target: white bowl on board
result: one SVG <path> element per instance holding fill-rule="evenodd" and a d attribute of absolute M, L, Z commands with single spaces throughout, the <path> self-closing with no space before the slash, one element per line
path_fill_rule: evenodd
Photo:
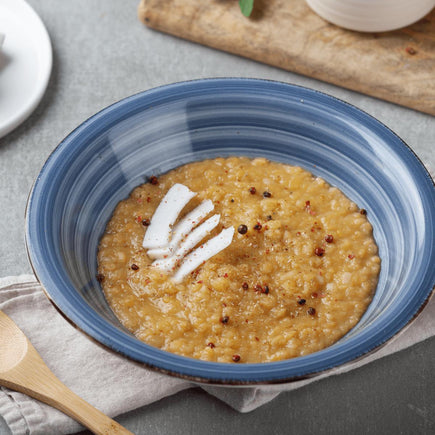
<path fill-rule="evenodd" d="M 435 0 L 305 0 L 311 9 L 324 19 L 338 26 L 351 30 L 366 32 L 378 32 L 389 31 L 405 27 L 416 22 L 430 12 L 435 6 Z"/>

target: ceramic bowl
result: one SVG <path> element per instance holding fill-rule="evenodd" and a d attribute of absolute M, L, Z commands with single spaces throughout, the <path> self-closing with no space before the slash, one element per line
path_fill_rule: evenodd
<path fill-rule="evenodd" d="M 422 18 L 432 10 L 435 6 L 435 0 L 305 0 L 311 9 L 324 19 L 334 24 L 347 29 L 364 32 L 381 32 L 395 30 L 412 24 Z"/>
<path fill-rule="evenodd" d="M 150 90 L 127 98 L 101 111 L 83 123 L 61 142 L 45 163 L 31 191 L 26 214 L 26 236 L 29 256 L 35 272 L 53 303 L 78 328 L 104 345 L 125 356 L 166 373 L 204 382 L 232 385 L 288 381 L 315 374 L 363 356 L 391 338 L 414 318 L 431 294 L 435 279 L 434 223 L 435 219 L 435 189 L 431 178 L 413 152 L 392 131 L 364 112 L 338 99 L 313 90 L 287 84 L 254 79 L 208 79 L 174 84 Z M 154 348 L 138 340 L 122 327 L 108 306 L 96 277 L 97 271 L 96 257 L 99 240 L 117 203 L 151 175 L 164 173 L 187 162 L 229 155 L 257 156 L 301 166 L 336 186 L 361 207 L 367 209 L 382 262 L 379 281 L 373 301 L 358 325 L 334 345 L 313 354 L 279 362 L 256 364 L 213 363 L 183 357 Z"/>

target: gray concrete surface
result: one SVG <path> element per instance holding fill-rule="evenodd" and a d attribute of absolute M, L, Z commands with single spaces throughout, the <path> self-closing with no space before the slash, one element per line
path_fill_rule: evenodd
<path fill-rule="evenodd" d="M 76 0 L 70 1 L 28 0 L 44 21 L 52 39 L 54 59 L 53 71 L 47 93 L 34 114 L 22 125 L 0 141 L 0 276 L 31 272 L 25 252 L 23 222 L 26 199 L 32 183 L 47 156 L 63 137 L 88 117 L 107 105 L 129 95 L 158 85 L 195 78 L 239 76 L 274 79 L 308 86 L 331 94 L 356 105 L 382 121 L 406 141 L 432 172 L 435 168 L 434 146 L 435 138 L 435 118 L 321 82 L 273 68 L 149 30 L 141 25 L 136 18 L 137 0 Z M 422 434 L 435 433 L 435 338 L 340 377 L 327 379 L 294 392 L 280 396 L 272 402 L 248 414 L 240 414 L 198 389 L 186 391 L 118 418 L 121 423 L 137 434 Z M 0 434 L 9 433 L 0 416 Z"/>

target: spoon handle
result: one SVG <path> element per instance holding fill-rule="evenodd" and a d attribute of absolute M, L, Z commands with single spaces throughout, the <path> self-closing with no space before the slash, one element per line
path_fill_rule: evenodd
<path fill-rule="evenodd" d="M 76 420 L 96 434 L 133 434 L 129 431 L 81 398 L 74 393 L 61 382 L 49 369 L 29 341 L 27 341 L 28 346 L 27 353 L 19 364 L 10 370 L 0 374 L 0 384 L 8 388 L 21 392 L 58 409 Z"/>

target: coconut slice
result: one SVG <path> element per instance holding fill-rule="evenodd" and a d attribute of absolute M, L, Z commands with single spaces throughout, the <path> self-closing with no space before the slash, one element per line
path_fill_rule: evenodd
<path fill-rule="evenodd" d="M 173 278 L 174 282 L 178 283 L 182 281 L 186 275 L 190 273 L 203 263 L 230 245 L 234 234 L 234 228 L 230 227 L 221 231 L 218 235 L 208 241 L 189 254 L 185 259 L 176 273 Z"/>
<path fill-rule="evenodd" d="M 196 194 L 183 185 L 177 183 L 171 187 L 162 200 L 156 210 L 151 220 L 151 222 L 144 236 L 143 245 L 144 248 L 163 248 L 168 246 L 171 229 L 179 214 L 184 207 Z"/>
<path fill-rule="evenodd" d="M 177 249 L 180 243 L 214 208 L 213 202 L 210 200 L 206 200 L 189 213 L 173 228 L 171 240 L 168 247 L 164 248 L 151 249 L 146 253 L 149 257 L 154 259 L 161 258 L 165 258 L 169 256 L 172 256 Z"/>
<path fill-rule="evenodd" d="M 176 267 L 177 262 L 180 262 L 187 253 L 189 252 L 215 228 L 218 224 L 220 219 L 220 215 L 214 215 L 199 226 L 188 235 L 184 241 L 177 250 L 174 255 L 168 258 L 160 260 L 156 260 L 152 265 L 156 267 L 169 273 Z"/>

